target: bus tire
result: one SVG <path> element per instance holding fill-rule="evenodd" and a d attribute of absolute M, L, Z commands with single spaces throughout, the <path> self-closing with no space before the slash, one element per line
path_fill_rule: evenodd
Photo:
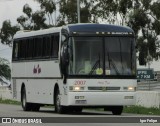
<path fill-rule="evenodd" d="M 71 111 L 77 113 L 81 113 L 83 109 L 82 107 L 71 107 Z"/>
<path fill-rule="evenodd" d="M 39 111 L 40 107 L 40 105 L 35 103 L 32 103 L 31 108 L 32 111 Z"/>
<path fill-rule="evenodd" d="M 121 115 L 123 110 L 123 106 L 113 106 L 111 110 L 113 115 Z"/>
<path fill-rule="evenodd" d="M 25 87 L 22 89 L 21 100 L 23 111 L 31 111 L 31 103 L 27 103 L 26 96 L 26 91 Z"/>
<path fill-rule="evenodd" d="M 65 108 L 66 107 L 61 105 L 60 94 L 59 89 L 56 90 L 55 99 L 55 112 L 62 114 L 67 112 L 67 109 Z"/>

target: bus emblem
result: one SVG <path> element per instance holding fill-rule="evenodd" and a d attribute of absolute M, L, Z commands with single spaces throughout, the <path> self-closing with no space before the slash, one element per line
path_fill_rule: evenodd
<path fill-rule="evenodd" d="M 40 74 L 41 72 L 41 68 L 39 67 L 39 63 L 36 68 L 34 64 L 33 73 L 36 74 Z"/>

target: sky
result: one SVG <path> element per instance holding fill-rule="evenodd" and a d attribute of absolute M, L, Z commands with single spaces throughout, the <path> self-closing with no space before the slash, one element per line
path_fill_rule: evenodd
<path fill-rule="evenodd" d="M 33 10 L 34 12 L 37 9 L 39 9 L 39 5 L 36 1 L 32 0 L 0 0 L 0 27 L 1 27 L 4 20 L 6 20 L 10 19 L 12 23 L 12 24 L 16 24 L 17 23 L 16 21 L 17 17 L 21 16 L 23 13 L 22 11 L 23 7 L 26 3 L 30 5 L 30 6 Z"/>
<path fill-rule="evenodd" d="M 39 10 L 40 6 L 37 2 L 34 1 L 36 0 L 0 0 L 0 29 L 2 26 L 3 21 L 7 20 L 11 20 L 11 24 L 13 25 L 17 24 L 16 20 L 19 16 L 23 15 L 22 8 L 23 10 L 23 7 L 26 3 L 30 5 L 30 7 L 34 10 L 32 11 Z M 11 60 L 11 55 L 12 51 L 11 47 L 6 46 L 1 44 L 1 41 L 0 43 L 0 57 L 2 57 L 8 59 L 10 62 Z M 160 71 L 160 60 L 157 62 L 152 62 L 150 67 L 153 68 L 154 68 L 155 71 Z M 139 66 L 138 64 L 138 68 L 148 68 L 148 66 Z"/>

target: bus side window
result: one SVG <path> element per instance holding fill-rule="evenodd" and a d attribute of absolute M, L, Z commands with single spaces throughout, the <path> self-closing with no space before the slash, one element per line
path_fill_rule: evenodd
<path fill-rule="evenodd" d="M 27 48 L 28 53 L 27 51 L 27 56 L 29 59 L 33 57 L 33 46 L 34 42 L 33 44 L 33 39 L 28 39 L 28 50 Z"/>
<path fill-rule="evenodd" d="M 50 42 L 50 36 L 45 36 L 47 37 L 43 37 L 43 41 L 42 52 L 42 56 L 45 57 L 49 57 L 50 55 L 50 47 L 51 49 Z"/>
<path fill-rule="evenodd" d="M 51 39 L 52 37 L 51 42 L 51 57 L 58 58 L 59 42 L 59 34 L 54 34 L 56 35 L 52 35 L 52 36 Z"/>
<path fill-rule="evenodd" d="M 24 40 L 20 40 L 19 47 L 20 47 L 19 50 L 19 58 L 21 59 L 25 59 L 25 54 L 26 56 L 25 52 L 26 54 L 26 41 Z"/>
<path fill-rule="evenodd" d="M 33 48 L 34 52 L 34 57 L 37 58 L 41 58 L 42 56 L 42 45 L 43 39 L 40 37 L 36 38 L 34 40 L 34 50 Z"/>
<path fill-rule="evenodd" d="M 26 39 L 26 59 L 29 59 L 29 39 Z"/>
<path fill-rule="evenodd" d="M 13 50 L 13 57 L 12 55 L 13 60 L 19 59 L 18 58 L 18 41 L 14 41 Z"/>

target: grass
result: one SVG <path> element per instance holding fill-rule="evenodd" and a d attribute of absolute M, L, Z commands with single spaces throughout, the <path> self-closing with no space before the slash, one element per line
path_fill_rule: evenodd
<path fill-rule="evenodd" d="M 126 113 L 143 114 L 148 115 L 160 115 L 160 109 L 156 108 L 147 108 L 140 106 L 127 106 L 126 108 L 125 106 L 123 112 Z M 5 99 L 0 98 L 0 105 L 1 103 L 4 104 L 8 104 L 21 105 L 21 102 L 16 101 L 8 99 L 4 100 Z M 99 108 L 95 109 L 95 110 L 99 111 L 103 111 L 103 109 L 97 109 Z M 54 106 L 43 106 L 45 107 L 49 107 L 49 108 Z"/>
<path fill-rule="evenodd" d="M 5 99 L 5 100 L 1 98 L 0 99 L 0 103 L 5 104 L 9 104 L 20 105 L 22 103 L 20 102 L 9 99 Z"/>
<path fill-rule="evenodd" d="M 129 107 L 124 107 L 124 108 L 123 112 L 126 113 L 130 113 L 139 114 L 152 115 L 160 115 L 160 109 L 156 108 L 147 108 L 140 106 L 127 106 Z"/>

